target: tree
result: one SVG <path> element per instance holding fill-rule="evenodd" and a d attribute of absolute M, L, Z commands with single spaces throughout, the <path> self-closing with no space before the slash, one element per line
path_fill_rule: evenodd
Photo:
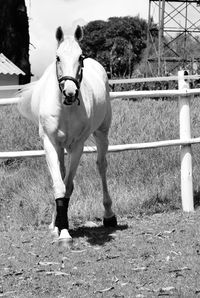
<path fill-rule="evenodd" d="M 26 73 L 26 76 L 20 76 L 20 83 L 26 83 L 30 82 L 30 75 L 29 50 L 29 28 L 28 21 L 27 12 L 24 0 L 0 0 L 0 51 L 21 69 Z"/>
<path fill-rule="evenodd" d="M 135 66 L 141 61 L 143 51 L 146 46 L 147 22 L 139 17 L 128 17 L 113 17 L 108 19 L 108 21 L 94 21 L 87 24 L 84 28 L 84 39 L 82 42 L 82 46 L 86 55 L 94 58 L 98 60 L 112 75 L 117 76 L 131 76 Z"/>

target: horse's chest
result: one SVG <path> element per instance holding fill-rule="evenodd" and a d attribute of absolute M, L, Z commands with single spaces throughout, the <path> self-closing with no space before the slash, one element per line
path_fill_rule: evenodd
<path fill-rule="evenodd" d="M 40 116 L 40 123 L 43 130 L 50 138 L 55 140 L 55 142 L 60 144 L 60 145 L 68 150 L 73 150 L 73 145 L 75 146 L 79 142 L 84 142 L 88 137 L 90 133 L 91 129 L 91 121 L 84 109 L 78 106 L 74 106 L 69 109 L 46 110 Z"/>
<path fill-rule="evenodd" d="M 62 144 L 63 147 L 65 147 L 70 150 L 75 143 L 83 140 L 88 137 L 88 135 L 89 127 L 80 119 L 73 119 L 73 117 L 69 117 L 68 119 L 65 119 L 59 123 L 57 133 L 57 138 L 59 143 Z"/>

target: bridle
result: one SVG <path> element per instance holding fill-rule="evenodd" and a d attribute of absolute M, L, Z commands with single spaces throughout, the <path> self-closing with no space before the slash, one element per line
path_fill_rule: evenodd
<path fill-rule="evenodd" d="M 71 105 L 75 102 L 77 101 L 78 103 L 76 104 L 80 105 L 80 100 L 78 96 L 81 83 L 83 76 L 83 69 L 84 65 L 83 61 L 84 61 L 85 57 L 84 55 L 80 55 L 79 60 L 79 67 L 76 78 L 75 78 L 71 76 L 65 76 L 59 75 L 59 70 L 57 69 L 61 68 L 59 66 L 60 61 L 57 56 L 56 63 L 56 74 L 59 86 L 59 88 L 61 92 L 65 97 L 64 105 Z M 63 83 L 67 81 L 68 80 L 73 81 L 75 84 L 77 88 L 75 96 L 73 98 L 67 97 L 64 91 L 63 93 Z"/>

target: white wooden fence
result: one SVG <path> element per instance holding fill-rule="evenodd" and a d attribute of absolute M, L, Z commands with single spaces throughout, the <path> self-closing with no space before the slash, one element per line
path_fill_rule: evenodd
<path fill-rule="evenodd" d="M 168 97 L 174 97 L 178 98 L 179 104 L 179 115 L 180 135 L 180 139 L 144 143 L 132 144 L 114 145 L 109 146 L 109 152 L 117 152 L 130 150 L 154 148 L 173 146 L 180 146 L 181 170 L 181 194 L 183 211 L 194 211 L 193 192 L 192 169 L 192 159 L 191 144 L 200 143 L 200 137 L 196 138 L 191 138 L 190 117 L 190 99 L 196 94 L 200 94 L 200 88 L 196 89 L 189 89 L 189 85 L 186 79 L 199 79 L 199 76 L 184 76 L 184 71 L 179 71 L 178 77 L 172 77 L 140 79 L 120 80 L 111 80 L 111 83 L 128 83 L 161 81 L 178 80 L 179 90 L 165 90 L 143 91 L 136 91 L 110 92 L 111 99 L 122 98 L 135 98 Z M 0 152 L 0 159 L 4 159 L 22 157 L 37 157 L 45 155 L 44 150 L 32 150 L 28 151 Z M 19 100 L 19 98 L 16 97 L 12 98 L 0 98 L 0 105 L 16 104 Z M 96 147 L 84 146 L 84 153 L 91 153 L 96 152 Z M 19 89 L 19 86 L 10 86 L 2 87 L 1 85 L 0 90 Z"/>

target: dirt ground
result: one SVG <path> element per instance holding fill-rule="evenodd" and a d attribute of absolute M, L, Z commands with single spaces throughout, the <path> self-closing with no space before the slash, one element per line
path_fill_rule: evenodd
<path fill-rule="evenodd" d="M 36 230 L 31 229 L 18 232 L 14 231 L 2 231 L 0 239 L 0 267 L 1 271 L 0 288 L 0 297 L 18 297 L 22 298 L 35 297 L 134 297 L 142 298 L 147 297 L 200 297 L 200 209 L 192 214 L 184 214 L 180 212 L 160 214 L 138 218 L 127 218 L 119 219 L 119 224 L 116 230 L 104 229 L 100 221 L 81 223 L 77 226 L 71 222 L 71 234 L 74 239 L 73 247 L 69 250 L 64 250 L 51 241 L 47 226 L 42 226 Z"/>

